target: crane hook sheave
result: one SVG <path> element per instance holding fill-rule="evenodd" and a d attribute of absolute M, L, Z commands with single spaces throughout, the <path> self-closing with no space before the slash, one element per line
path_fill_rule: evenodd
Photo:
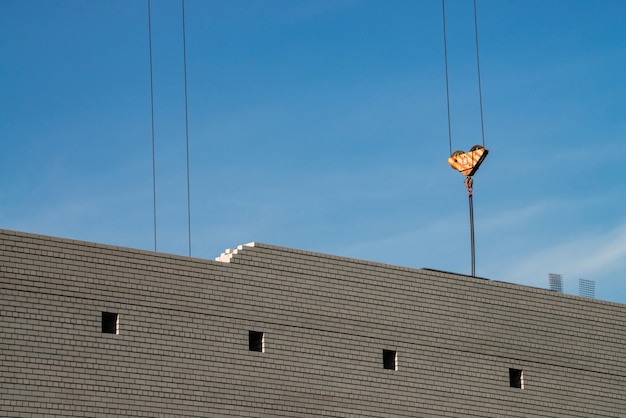
<path fill-rule="evenodd" d="M 454 169 L 458 171 L 463 175 L 467 177 L 470 177 L 474 175 L 488 154 L 488 150 L 480 145 L 475 145 L 467 152 L 460 150 L 454 151 L 448 159 L 448 164 Z"/>

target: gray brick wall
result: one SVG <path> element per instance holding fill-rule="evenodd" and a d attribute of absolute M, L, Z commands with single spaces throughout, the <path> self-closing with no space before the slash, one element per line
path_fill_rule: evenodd
<path fill-rule="evenodd" d="M 142 417 L 294 417 L 317 416 L 342 417 L 581 417 L 626 417 L 626 306 L 499 282 L 427 270 L 417 270 L 261 244 L 242 247 L 225 263 L 0 230 L 0 415 L 13 417 L 96 416 Z M 101 333 L 101 312 L 113 312 L 119 315 L 119 335 Z M 265 332 L 265 352 L 249 352 L 248 331 Z M 397 351 L 398 370 L 383 369 L 382 349 Z M 509 368 L 523 369 L 524 389 L 509 386 Z"/>

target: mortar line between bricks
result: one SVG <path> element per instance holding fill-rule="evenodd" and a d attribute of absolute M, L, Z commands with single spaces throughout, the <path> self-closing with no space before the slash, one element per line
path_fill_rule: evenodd
<path fill-rule="evenodd" d="M 585 372 L 599 375 L 617 377 L 623 377 L 622 374 L 615 373 L 601 372 L 578 367 L 565 366 L 553 363 L 533 360 L 526 360 L 522 358 L 507 357 L 495 354 L 485 354 L 477 351 L 457 349 L 447 347 L 433 344 L 415 343 L 411 344 L 417 347 L 425 347 L 459 353 L 470 354 L 478 356 L 486 356 L 503 360 L 509 360 L 521 362 L 529 362 L 535 364 Z M 322 328 L 289 325 L 284 323 L 259 319 L 251 319 L 242 317 L 222 315 L 211 313 L 202 313 L 197 311 L 180 309 L 175 309 L 164 307 L 155 309 L 162 309 L 166 311 L 176 312 L 200 315 L 232 320 L 258 322 L 287 328 L 323 332 L 331 334 L 338 334 L 345 335 L 357 338 L 371 338 L 370 336 L 351 332 L 337 332 Z M 20 290 L 20 292 L 53 296 L 65 296 L 61 293 L 48 293 Z M 75 299 L 96 302 L 104 302 L 100 299 L 83 297 L 78 297 Z M 126 306 L 141 307 L 149 306 L 136 303 L 125 303 Z M 397 343 L 397 341 L 385 338 L 378 337 L 377 340 L 393 343 Z M 445 335 L 441 333 L 434 332 L 434 334 L 441 335 Z"/>
<path fill-rule="evenodd" d="M 564 332 L 558 332 L 553 330 L 552 335 L 558 335 L 563 337 L 564 338 L 568 338 L 569 336 L 570 335 Z M 62 296 L 63 296 L 63 292 L 55 293 L 49 292 L 51 293 L 41 293 L 44 294 Z M 490 306 L 494 306 L 498 307 L 501 305 L 495 304 L 490 304 Z M 95 299 L 83 298 L 86 300 L 98 300 L 100 299 Z M 31 292 L 35 293 L 36 292 L 24 290 L 24 292 Z M 403 328 L 397 327 L 398 331 L 399 330 L 405 329 Z M 464 300 L 461 298 L 454 298 L 458 300 Z M 180 311 L 183 312 L 193 312 L 191 311 Z M 436 335 L 446 335 L 440 333 Z M 533 328 L 529 328 L 530 331 Z M 579 369 L 582 370 L 587 370 L 585 369 Z M 549 363 L 544 363 L 547 364 L 551 364 Z M 14 290 L 16 289 L 11 289 Z M 46 289 L 49 290 L 51 289 Z"/>

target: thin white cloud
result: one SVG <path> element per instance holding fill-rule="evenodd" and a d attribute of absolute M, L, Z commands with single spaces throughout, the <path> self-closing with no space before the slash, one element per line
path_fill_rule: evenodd
<path fill-rule="evenodd" d="M 575 240 L 560 243 L 551 247 L 538 248 L 526 255 L 520 254 L 513 260 L 496 268 L 501 271 L 496 275 L 501 279 L 545 288 L 547 284 L 546 278 L 549 272 L 559 273 L 570 278 L 585 278 L 595 280 L 603 280 L 620 273 L 626 272 L 626 221 L 616 228 L 606 231 L 593 231 Z"/>
<path fill-rule="evenodd" d="M 485 217 L 479 220 L 481 229 L 486 232 L 499 229 L 504 227 L 509 228 L 529 223 L 533 220 L 559 207 L 563 207 L 564 203 L 553 200 L 533 203 L 525 207 L 508 209 L 495 213 L 489 214 Z"/>

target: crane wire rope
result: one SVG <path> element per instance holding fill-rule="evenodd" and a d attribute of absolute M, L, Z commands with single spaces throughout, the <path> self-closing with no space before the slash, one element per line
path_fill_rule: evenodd
<path fill-rule="evenodd" d="M 149 51 L 149 61 L 150 83 L 150 93 L 151 115 L 151 125 L 152 147 L 152 171 L 153 193 L 153 218 L 154 240 L 154 251 L 157 252 L 157 220 L 156 197 L 156 186 L 155 141 L 154 114 L 154 103 L 153 80 L 153 65 L 152 42 L 151 17 L 151 1 L 148 0 L 148 17 Z"/>
<path fill-rule="evenodd" d="M 478 34 L 477 17 L 477 9 L 476 0 L 473 1 L 474 17 L 475 41 L 476 50 L 477 72 L 479 96 L 480 114 L 482 143 L 483 149 L 485 146 L 485 133 L 484 128 L 483 107 L 482 94 L 481 77 Z M 475 277 L 475 235 L 474 222 L 473 199 L 473 189 L 472 191 L 473 181 L 470 181 L 470 187 L 468 188 L 469 202 L 470 230 L 471 252 L 471 268 L 472 276 Z"/>
<path fill-rule="evenodd" d="M 185 2 L 182 0 L 182 20 L 183 42 L 183 51 L 184 73 L 184 85 L 185 107 L 185 128 L 186 150 L 187 190 L 187 209 L 188 231 L 188 249 L 189 257 L 191 257 L 191 226 L 190 203 L 190 179 L 189 156 L 189 135 L 188 112 L 188 100 L 187 77 L 186 41 L 185 16 Z"/>
<path fill-rule="evenodd" d="M 481 129 L 482 139 L 482 143 L 483 149 L 485 146 L 485 132 L 484 128 L 483 107 L 482 93 L 481 78 L 481 73 L 479 51 L 478 26 L 477 25 L 477 11 L 476 0 L 474 0 L 474 21 L 475 37 L 476 53 L 477 67 L 478 85 L 479 95 L 480 113 Z"/>
<path fill-rule="evenodd" d="M 475 268 L 476 264 L 475 259 L 475 242 L 474 221 L 473 198 L 472 185 L 470 184 L 468 191 L 469 214 L 470 224 L 470 236 L 471 258 L 471 276 L 475 278 Z"/>
<path fill-rule="evenodd" d="M 446 88 L 448 133 L 449 145 L 451 157 L 453 157 L 452 148 L 451 121 L 450 99 L 449 92 L 449 76 L 447 50 L 447 37 L 445 7 L 445 0 L 442 0 L 443 33 Z M 478 29 L 477 22 L 477 9 L 476 0 L 473 1 L 474 23 L 476 54 L 478 81 L 479 98 L 481 127 L 482 145 L 485 155 L 487 151 L 484 150 L 485 142 L 484 126 L 483 107 L 481 77 L 479 51 Z M 475 239 L 473 201 L 473 181 L 472 177 L 474 170 L 466 177 L 465 183 L 468 193 L 470 225 L 471 266 L 471 274 L 475 277 Z M 476 170 L 480 162 L 480 161 L 476 164 Z"/>
<path fill-rule="evenodd" d="M 449 76 L 448 67 L 447 44 L 446 24 L 445 9 L 445 0 L 442 0 L 443 29 L 444 47 L 445 74 L 446 95 L 447 103 L 447 118 L 448 130 L 449 144 L 450 154 L 452 154 L 452 145 L 451 122 L 450 102 L 449 89 Z"/>

